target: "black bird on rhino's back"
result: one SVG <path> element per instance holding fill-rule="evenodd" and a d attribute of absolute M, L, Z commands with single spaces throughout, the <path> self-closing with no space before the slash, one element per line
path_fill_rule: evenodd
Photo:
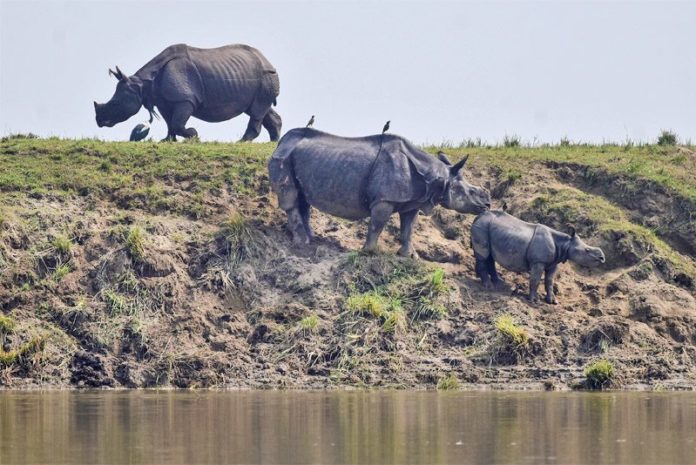
<path fill-rule="evenodd" d="M 315 115 L 312 115 L 306 126 L 307 128 L 313 127 L 313 125 L 315 121 Z"/>
<path fill-rule="evenodd" d="M 384 126 L 382 132 L 383 134 L 387 132 L 389 130 L 390 126 L 390 120 L 388 120 Z"/>

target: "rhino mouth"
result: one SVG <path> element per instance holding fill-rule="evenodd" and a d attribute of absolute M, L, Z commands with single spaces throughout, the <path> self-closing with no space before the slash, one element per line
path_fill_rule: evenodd
<path fill-rule="evenodd" d="M 105 121 L 100 121 L 97 123 L 99 127 L 105 127 L 103 126 L 109 127 L 113 127 L 115 124 L 116 123 L 110 120 L 103 120 Z"/>

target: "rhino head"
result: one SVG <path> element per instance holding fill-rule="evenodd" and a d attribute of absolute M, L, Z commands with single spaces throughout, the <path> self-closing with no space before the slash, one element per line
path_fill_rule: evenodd
<path fill-rule="evenodd" d="M 463 177 L 461 170 L 468 159 L 468 155 L 453 166 L 449 160 L 443 152 L 438 152 L 438 158 L 449 167 L 449 179 L 441 202 L 444 207 L 462 213 L 469 213 L 478 214 L 490 209 L 491 203 L 490 193 L 484 188 L 470 184 Z"/>
<path fill-rule="evenodd" d="M 109 73 L 115 77 L 118 81 L 115 92 L 111 99 L 106 103 L 100 104 L 95 101 L 94 104 L 97 125 L 100 127 L 106 126 L 111 127 L 118 123 L 122 122 L 134 115 L 139 111 L 143 103 L 142 96 L 142 81 L 136 77 L 127 77 L 117 66 L 115 71 L 109 69 Z"/>
<path fill-rule="evenodd" d="M 605 262 L 605 256 L 603 252 L 600 248 L 587 245 L 577 236 L 573 227 L 571 227 L 569 233 L 570 237 L 570 241 L 568 249 L 568 259 L 582 266 L 590 268 L 597 267 Z"/>

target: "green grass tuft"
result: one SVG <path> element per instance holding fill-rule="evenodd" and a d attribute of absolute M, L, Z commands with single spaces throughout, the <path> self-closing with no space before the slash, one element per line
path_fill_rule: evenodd
<path fill-rule="evenodd" d="M 145 233 L 143 229 L 137 226 L 132 226 L 128 231 L 125 238 L 124 244 L 126 249 L 130 255 L 132 259 L 137 260 L 142 259 L 144 252 Z"/>
<path fill-rule="evenodd" d="M 603 359 L 594 362 L 587 366 L 584 371 L 587 386 L 591 389 L 604 389 L 610 385 L 615 376 L 615 372 L 613 364 L 610 361 Z"/>
<path fill-rule="evenodd" d="M 320 321 L 317 315 L 313 314 L 303 318 L 299 321 L 298 325 L 301 330 L 305 332 L 311 333 L 316 330 L 318 326 Z"/>
<path fill-rule="evenodd" d="M 71 267 L 67 264 L 62 264 L 57 267 L 53 273 L 53 279 L 56 283 L 57 282 L 61 281 L 65 276 L 71 272 Z"/>
<path fill-rule="evenodd" d="M 513 147 L 519 147 L 521 144 L 521 140 L 518 136 L 514 135 L 511 136 L 505 135 L 503 142 L 504 147 L 510 148 Z"/>
<path fill-rule="evenodd" d="M 677 135 L 673 132 L 668 130 L 663 130 L 657 140 L 657 144 L 661 146 L 672 146 L 677 145 L 678 139 Z"/>
<path fill-rule="evenodd" d="M 458 390 L 460 387 L 460 382 L 454 374 L 449 375 L 449 376 L 439 379 L 437 385 L 437 390 Z"/>
<path fill-rule="evenodd" d="M 526 330 L 515 323 L 513 317 L 507 314 L 497 317 L 494 323 L 501 337 L 505 342 L 518 347 L 527 345 L 529 341 L 529 336 Z"/>
<path fill-rule="evenodd" d="M 11 317 L 0 315 L 0 335 L 5 335 L 12 334 L 16 326 L 16 322 Z"/>
<path fill-rule="evenodd" d="M 72 247 L 72 242 L 70 238 L 64 235 L 58 235 L 51 241 L 51 245 L 56 249 L 56 251 L 64 255 L 69 253 Z"/>

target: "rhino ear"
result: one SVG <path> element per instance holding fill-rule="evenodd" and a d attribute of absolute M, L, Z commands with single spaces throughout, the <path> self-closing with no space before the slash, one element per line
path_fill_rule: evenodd
<path fill-rule="evenodd" d="M 108 74 L 113 76 L 118 80 L 120 80 L 116 72 L 109 68 L 108 72 L 110 73 Z"/>
<path fill-rule="evenodd" d="M 575 227 L 571 225 L 568 226 L 569 230 L 569 234 L 571 237 L 571 238 L 575 237 L 576 233 Z"/>
<path fill-rule="evenodd" d="M 446 164 L 446 165 L 451 166 L 452 164 L 444 152 L 440 151 L 438 151 L 437 155 L 439 160 Z"/>
<path fill-rule="evenodd" d="M 452 176 L 456 176 L 463 167 L 467 161 L 469 156 L 467 155 L 453 166 L 450 169 L 450 175 Z"/>

